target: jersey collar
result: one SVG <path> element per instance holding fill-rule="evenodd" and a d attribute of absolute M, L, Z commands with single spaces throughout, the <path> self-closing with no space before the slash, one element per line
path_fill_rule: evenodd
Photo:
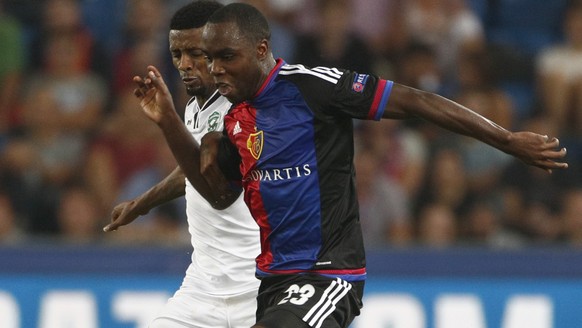
<path fill-rule="evenodd" d="M 201 108 L 198 106 L 197 99 L 195 96 L 190 98 L 185 106 L 189 106 L 194 103 L 199 110 L 201 111 L 211 106 L 220 96 L 218 90 L 215 90 L 213 94 L 210 97 L 203 105 Z"/>
<path fill-rule="evenodd" d="M 216 89 L 209 99 L 205 102 L 200 110 L 202 111 L 209 107 L 221 96 L 218 91 Z"/>

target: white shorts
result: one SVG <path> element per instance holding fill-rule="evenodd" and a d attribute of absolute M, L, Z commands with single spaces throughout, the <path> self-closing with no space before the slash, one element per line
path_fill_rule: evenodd
<path fill-rule="evenodd" d="M 257 290 L 253 290 L 245 293 L 236 295 L 220 296 L 204 294 L 197 292 L 190 292 L 180 289 L 175 294 L 167 303 L 150 325 L 148 328 L 248 328 L 255 324 L 256 320 L 256 302 Z"/>

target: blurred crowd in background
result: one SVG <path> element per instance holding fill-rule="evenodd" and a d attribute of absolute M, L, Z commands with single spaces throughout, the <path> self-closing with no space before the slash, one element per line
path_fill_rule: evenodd
<path fill-rule="evenodd" d="M 347 68 L 364 73 L 373 73 L 396 82 L 440 94 L 458 102 L 512 130 L 525 129 L 557 137 L 568 150 L 569 170 L 550 173 L 528 166 L 480 142 L 448 132 L 420 120 L 368 122 L 356 121 L 356 167 L 362 226 L 368 248 L 413 247 L 483 246 L 503 249 L 538 246 L 582 247 L 582 5 L 582 1 L 556 0 L 248 0 L 270 18 L 274 54 L 290 63 Z M 148 64 L 158 65 L 169 83 L 180 111 L 189 99 L 172 64 L 167 41 L 169 17 L 190 0 L 0 0 L 0 246 L 43 240 L 78 243 L 189 245 L 183 200 L 178 200 L 156 209 L 117 232 L 105 234 L 101 229 L 110 219 L 111 210 L 119 202 L 138 196 L 172 171 L 177 166 L 158 128 L 143 115 L 133 93 L 132 76 L 143 74 Z"/>

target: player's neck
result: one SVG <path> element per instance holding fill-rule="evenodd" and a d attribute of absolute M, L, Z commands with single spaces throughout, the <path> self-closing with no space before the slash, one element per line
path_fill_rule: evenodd
<path fill-rule="evenodd" d="M 203 107 L 206 102 L 210 99 L 215 92 L 217 90 L 214 88 L 212 89 L 209 90 L 209 91 L 202 95 L 198 95 L 195 97 L 198 105 L 201 109 Z"/>
<path fill-rule="evenodd" d="M 266 80 L 266 76 L 267 77 L 277 64 L 276 60 L 275 59 L 272 54 L 271 52 L 268 57 L 264 62 L 263 74 L 264 74 Z"/>
<path fill-rule="evenodd" d="M 277 63 L 272 54 L 273 53 L 271 53 L 268 58 L 262 61 L 261 68 L 261 74 L 259 82 L 257 85 L 257 92 L 258 92 L 265 82 L 269 76 L 272 70 L 276 67 Z"/>

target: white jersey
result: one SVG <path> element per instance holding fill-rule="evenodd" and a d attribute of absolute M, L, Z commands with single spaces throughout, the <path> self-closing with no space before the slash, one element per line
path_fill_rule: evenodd
<path fill-rule="evenodd" d="M 223 210 L 216 210 L 198 193 L 188 180 L 186 180 L 186 207 L 189 230 L 193 247 L 192 262 L 186 272 L 186 276 L 182 286 L 186 288 L 194 287 L 204 293 L 215 295 L 234 295 L 258 289 L 259 281 L 255 276 L 255 259 L 260 252 L 259 228 L 251 216 L 241 194 L 235 203 Z M 194 97 L 187 104 L 184 116 L 186 125 L 199 145 L 202 137 L 208 132 L 223 130 L 223 118 L 230 108 L 232 104 L 216 91 L 204 105 L 200 108 Z"/>
<path fill-rule="evenodd" d="M 161 310 L 153 320 L 148 328 L 199 328 L 203 327 L 248 328 L 255 323 L 256 300 L 260 281 L 255 276 L 255 258 L 260 253 L 259 230 L 243 200 L 242 192 L 238 200 L 228 208 L 220 211 L 212 208 L 186 179 L 186 207 L 189 229 L 193 248 L 192 261 L 187 270 L 186 275 L 180 288 Z M 231 106 L 227 99 L 216 93 L 200 108 L 194 97 L 188 102 L 184 116 L 186 125 L 199 144 L 202 136 L 208 132 L 222 130 L 224 116 Z"/>

